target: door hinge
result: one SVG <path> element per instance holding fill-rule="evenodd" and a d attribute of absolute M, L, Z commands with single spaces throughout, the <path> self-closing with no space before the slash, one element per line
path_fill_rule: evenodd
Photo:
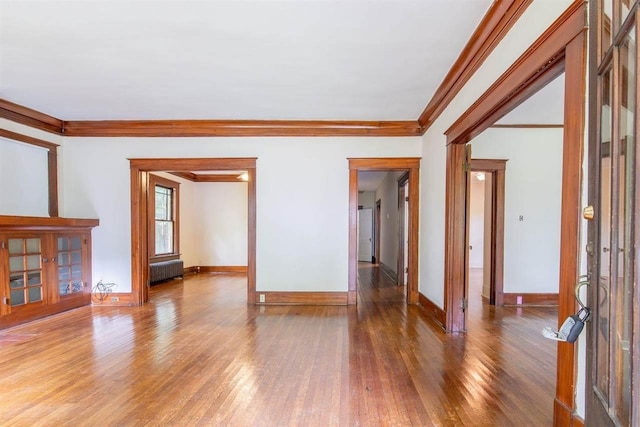
<path fill-rule="evenodd" d="M 464 162 L 462 165 L 463 170 L 465 173 L 470 171 L 470 164 L 468 162 Z"/>
<path fill-rule="evenodd" d="M 467 307 L 467 299 L 465 298 L 461 298 L 460 301 L 460 305 L 459 305 L 462 310 L 465 310 Z"/>
<path fill-rule="evenodd" d="M 1 249 L 6 249 L 6 245 L 4 241 L 2 241 L 0 245 L 1 247 Z"/>
<path fill-rule="evenodd" d="M 405 197 L 405 201 L 408 202 L 409 201 L 409 197 Z"/>
<path fill-rule="evenodd" d="M 408 267 L 405 267 L 404 271 L 406 271 L 404 272 L 408 274 L 409 270 L 408 272 Z"/>
<path fill-rule="evenodd" d="M 11 305 L 10 302 L 10 298 L 6 297 L 4 298 L 3 299 L 5 304 L 10 306 Z"/>

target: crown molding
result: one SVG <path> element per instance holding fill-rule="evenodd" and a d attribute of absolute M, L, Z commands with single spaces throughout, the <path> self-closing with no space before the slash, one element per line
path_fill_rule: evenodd
<path fill-rule="evenodd" d="M 308 121 L 286 120 L 144 120 L 138 121 L 70 121 L 64 122 L 64 136 L 120 137 L 234 137 L 269 136 L 421 136 L 421 129 L 416 121 L 326 121 L 314 120 Z"/>
<path fill-rule="evenodd" d="M 24 106 L 19 105 L 4 99 L 0 99 L 0 118 L 6 119 L 31 127 L 52 133 L 62 135 L 63 129 L 63 121 L 51 116 Z"/>
<path fill-rule="evenodd" d="M 496 0 L 489 9 L 440 85 L 418 119 L 423 134 L 431 126 L 469 80 L 521 16 L 533 0 Z"/>

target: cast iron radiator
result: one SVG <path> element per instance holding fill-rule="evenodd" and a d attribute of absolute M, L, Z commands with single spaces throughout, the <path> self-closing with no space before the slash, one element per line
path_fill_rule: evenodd
<path fill-rule="evenodd" d="M 170 260 L 168 261 L 155 262 L 150 265 L 150 282 L 152 283 L 173 278 L 179 276 L 183 276 L 183 260 Z"/>

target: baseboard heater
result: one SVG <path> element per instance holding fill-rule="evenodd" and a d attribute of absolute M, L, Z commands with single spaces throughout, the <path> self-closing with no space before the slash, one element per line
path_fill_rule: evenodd
<path fill-rule="evenodd" d="M 179 277 L 184 275 L 184 265 L 182 260 L 171 260 L 167 261 L 154 262 L 150 264 L 150 282 L 153 283 L 174 278 Z"/>

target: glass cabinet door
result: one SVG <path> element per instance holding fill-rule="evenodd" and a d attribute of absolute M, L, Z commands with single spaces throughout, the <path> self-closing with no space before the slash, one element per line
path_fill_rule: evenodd
<path fill-rule="evenodd" d="M 13 308 L 34 303 L 40 303 L 44 300 L 43 283 L 43 266 L 42 243 L 40 238 L 10 238 L 8 241 L 9 263 L 9 297 L 6 303 Z"/>
<path fill-rule="evenodd" d="M 83 260 L 82 258 L 83 240 L 82 236 L 59 236 L 57 239 L 57 253 L 58 275 L 58 289 L 60 297 L 67 295 L 83 292 L 84 288 L 83 275 Z"/>

